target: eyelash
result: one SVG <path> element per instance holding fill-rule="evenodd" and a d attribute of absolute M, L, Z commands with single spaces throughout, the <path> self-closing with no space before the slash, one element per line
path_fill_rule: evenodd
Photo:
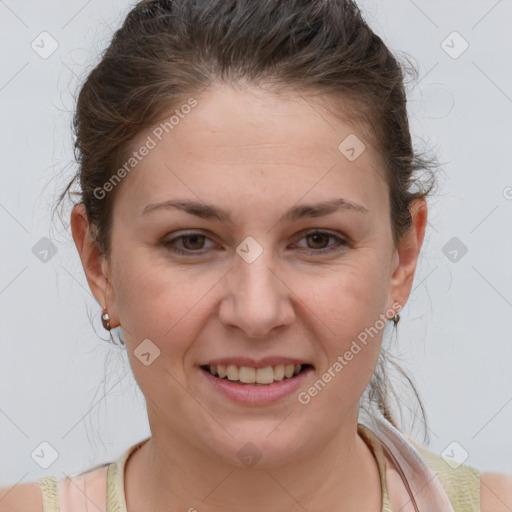
<path fill-rule="evenodd" d="M 325 235 L 335 240 L 339 245 L 317 250 L 311 249 L 305 251 L 311 255 L 325 254 L 341 250 L 350 244 L 344 239 L 329 232 L 317 230 L 313 230 L 304 234 L 301 239 L 317 234 Z M 163 244 L 168 250 L 176 254 L 189 256 L 194 255 L 199 255 L 204 254 L 204 252 L 188 250 L 183 250 L 176 247 L 171 247 L 174 243 L 185 238 L 196 236 L 204 236 L 206 240 L 208 237 L 201 232 L 191 232 L 179 236 L 167 241 Z"/>

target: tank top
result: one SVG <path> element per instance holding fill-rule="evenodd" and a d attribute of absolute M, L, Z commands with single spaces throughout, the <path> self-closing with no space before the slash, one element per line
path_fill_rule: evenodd
<path fill-rule="evenodd" d="M 150 439 L 149 437 L 126 449 L 115 461 L 97 466 L 77 475 L 60 479 L 52 476 L 42 477 L 37 480 L 43 499 L 43 512 L 85 512 L 91 510 L 106 512 L 127 512 L 124 487 L 124 471 L 127 460 L 133 453 Z M 415 443 L 410 441 L 439 481 L 451 504 L 454 512 L 480 512 L 480 473 L 478 469 L 462 464 L 455 468 L 451 466 L 441 457 Z M 373 454 L 378 466 L 381 486 L 382 512 L 392 512 L 386 482 L 386 460 L 380 440 L 371 429 L 358 422 L 358 432 Z M 427 506 L 419 509 L 422 512 L 445 512 L 428 506 L 428 501 Z"/>

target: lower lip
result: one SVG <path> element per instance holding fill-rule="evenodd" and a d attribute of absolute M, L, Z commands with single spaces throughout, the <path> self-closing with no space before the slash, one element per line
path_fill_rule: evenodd
<path fill-rule="evenodd" d="M 263 385 L 242 384 L 213 376 L 208 370 L 200 369 L 201 373 L 214 385 L 216 389 L 222 393 L 227 397 L 237 402 L 252 405 L 266 405 L 277 401 L 293 393 L 303 384 L 309 373 L 313 371 L 313 367 L 309 366 L 294 377 L 275 382 L 271 384 Z"/>

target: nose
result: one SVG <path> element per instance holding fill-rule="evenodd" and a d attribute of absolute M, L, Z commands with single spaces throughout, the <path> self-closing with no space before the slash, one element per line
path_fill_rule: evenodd
<path fill-rule="evenodd" d="M 226 291 L 219 310 L 219 318 L 225 326 L 231 329 L 241 329 L 245 336 L 253 339 L 268 337 L 273 330 L 277 330 L 291 324 L 295 317 L 291 287 L 287 285 L 272 259 L 271 252 L 264 250 L 262 254 L 254 261 L 250 263 L 236 255 L 232 269 L 226 276 Z"/>

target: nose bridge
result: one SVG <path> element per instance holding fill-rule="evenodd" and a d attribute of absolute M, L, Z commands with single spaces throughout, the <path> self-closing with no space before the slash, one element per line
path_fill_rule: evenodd
<path fill-rule="evenodd" d="M 258 296 L 271 295 L 265 299 L 270 299 L 279 293 L 279 287 L 274 273 L 271 269 L 275 266 L 272 255 L 270 250 L 263 252 L 254 262 L 248 262 L 241 258 L 235 265 L 234 269 L 238 277 L 236 286 L 240 289 L 241 293 L 249 298 L 258 298 Z"/>
<path fill-rule="evenodd" d="M 223 311 L 222 319 L 225 323 L 238 326 L 250 337 L 261 337 L 277 326 L 285 324 L 290 321 L 293 315 L 293 309 L 287 298 L 286 288 L 275 272 L 275 260 L 272 250 L 263 248 L 253 239 L 242 242 L 238 247 L 232 270 L 228 275 L 228 285 L 229 306 L 220 309 Z"/>

